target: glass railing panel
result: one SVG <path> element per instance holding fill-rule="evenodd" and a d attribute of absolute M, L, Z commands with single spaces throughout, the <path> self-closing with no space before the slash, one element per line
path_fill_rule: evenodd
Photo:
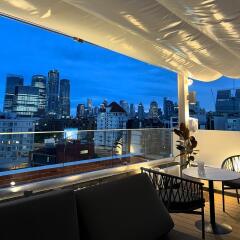
<path fill-rule="evenodd" d="M 166 158 L 172 154 L 172 133 L 170 129 L 118 129 L 96 130 L 88 130 L 68 129 L 64 131 L 53 132 L 1 133 L 0 136 L 0 187 L 8 181 L 13 181 L 28 182 L 87 172 L 127 165 Z"/>

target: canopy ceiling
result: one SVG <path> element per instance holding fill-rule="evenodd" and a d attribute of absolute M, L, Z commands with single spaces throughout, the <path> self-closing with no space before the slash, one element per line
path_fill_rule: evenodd
<path fill-rule="evenodd" d="M 13 17 L 81 39 L 143 61 L 152 64 L 186 74 L 195 79 L 206 81 L 215 80 L 223 75 L 234 78 L 240 78 L 240 0 L 2 0 L 0 3 L 0 10 L 1 14 Z"/>

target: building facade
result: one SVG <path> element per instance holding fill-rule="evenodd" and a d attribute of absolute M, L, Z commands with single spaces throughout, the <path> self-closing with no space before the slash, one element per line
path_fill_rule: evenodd
<path fill-rule="evenodd" d="M 105 112 L 100 112 L 97 117 L 97 130 L 94 135 L 94 139 L 95 143 L 96 146 L 100 146 L 109 147 L 113 149 L 114 148 L 118 145 L 121 145 L 122 149 L 121 153 L 126 152 L 127 150 L 127 131 L 117 131 L 116 129 L 126 129 L 126 126 L 128 119 L 127 115 L 125 111 L 120 105 L 115 102 L 112 102 L 111 104 L 107 106 Z M 111 131 L 107 131 L 110 129 L 115 129 L 115 130 Z"/>
<path fill-rule="evenodd" d="M 148 117 L 151 119 L 155 119 L 159 117 L 158 114 L 158 103 L 156 101 L 152 101 L 150 104 L 149 115 Z"/>
<path fill-rule="evenodd" d="M 175 114 L 174 103 L 170 100 L 169 100 L 166 98 L 164 98 L 163 107 L 164 113 L 164 117 L 166 120 L 170 120 L 171 117 L 175 116 Z"/>
<path fill-rule="evenodd" d="M 78 118 L 84 118 L 85 116 L 85 105 L 83 104 L 78 104 L 77 107 L 77 115 L 76 113 L 77 117 Z"/>
<path fill-rule="evenodd" d="M 127 101 L 125 100 L 120 100 L 120 105 L 125 111 L 128 116 L 129 114 L 129 105 Z"/>
<path fill-rule="evenodd" d="M 15 94 L 15 90 L 17 86 L 23 86 L 24 80 L 22 76 L 14 75 L 8 75 L 6 79 L 6 87 L 4 101 L 4 106 L 3 108 L 4 112 L 13 112 L 13 105 Z"/>
<path fill-rule="evenodd" d="M 59 101 L 60 107 L 60 116 L 63 117 L 69 117 L 70 115 L 70 81 L 66 79 L 62 79 L 60 82 L 60 90 Z"/>
<path fill-rule="evenodd" d="M 50 70 L 48 74 L 47 91 L 47 104 L 48 114 L 54 117 L 57 117 L 60 111 L 59 106 L 59 72 L 56 70 Z"/>
<path fill-rule="evenodd" d="M 142 103 L 139 103 L 138 108 L 138 112 L 137 116 L 138 114 L 138 119 L 141 120 L 143 120 L 145 117 L 144 107 Z"/>
<path fill-rule="evenodd" d="M 238 114 L 240 111 L 240 89 L 232 90 L 228 89 L 230 90 L 220 90 L 217 92 L 216 107 L 216 112 L 222 114 Z"/>
<path fill-rule="evenodd" d="M 17 116 L 26 117 L 32 117 L 37 116 L 39 105 L 39 88 L 30 86 L 17 86 L 15 90 L 15 93 L 13 105 L 13 112 L 16 113 Z"/>
<path fill-rule="evenodd" d="M 46 77 L 42 75 L 35 75 L 33 76 L 32 77 L 32 87 L 35 87 L 39 89 L 39 98 L 38 111 L 37 115 L 40 117 L 44 117 L 46 112 L 47 102 L 46 82 Z"/>
<path fill-rule="evenodd" d="M 29 166 L 29 152 L 33 150 L 34 146 L 34 134 L 28 133 L 21 134 L 21 132 L 34 132 L 35 128 L 34 119 L 24 118 L 9 119 L 0 119 L 0 133 L 6 132 L 10 133 L 10 134 L 0 135 L 0 170 L 8 170 L 22 168 Z M 15 133 L 20 133 L 18 134 L 11 134 L 12 132 Z"/>

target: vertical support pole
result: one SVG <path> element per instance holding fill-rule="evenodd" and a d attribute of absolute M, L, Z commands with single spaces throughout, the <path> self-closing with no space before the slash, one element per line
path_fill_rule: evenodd
<path fill-rule="evenodd" d="M 185 75 L 181 73 L 178 73 L 178 118 L 179 124 L 184 122 L 187 127 L 189 123 L 189 111 L 188 92 L 188 77 Z"/>
<path fill-rule="evenodd" d="M 178 73 L 178 120 L 179 126 L 181 123 L 185 123 L 185 124 L 188 128 L 189 122 L 189 110 L 188 91 L 188 76 L 183 74 L 184 73 Z M 186 159 L 182 156 L 180 158 L 180 166 L 181 164 L 180 171 L 180 177 L 182 174 L 182 169 L 185 163 Z"/>

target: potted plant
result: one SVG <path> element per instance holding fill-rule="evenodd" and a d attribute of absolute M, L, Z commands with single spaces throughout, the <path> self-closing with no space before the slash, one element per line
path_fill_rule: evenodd
<path fill-rule="evenodd" d="M 180 138 L 177 142 L 176 148 L 180 151 L 180 154 L 179 154 L 174 158 L 181 157 L 181 165 L 182 167 L 186 167 L 188 166 L 190 162 L 195 160 L 195 155 L 197 154 L 199 150 L 196 150 L 197 144 L 197 142 L 194 136 L 190 136 L 190 132 L 188 128 L 184 123 L 181 123 L 179 129 L 174 129 L 174 133 L 180 137 Z"/>

